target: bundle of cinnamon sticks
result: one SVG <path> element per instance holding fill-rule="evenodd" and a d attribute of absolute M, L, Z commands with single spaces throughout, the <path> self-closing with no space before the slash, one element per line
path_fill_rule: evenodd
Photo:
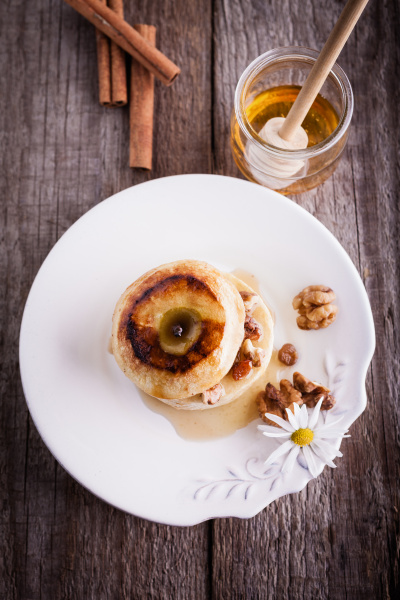
<path fill-rule="evenodd" d="M 180 69 L 155 47 L 156 28 L 150 25 L 140 25 L 130 26 L 124 19 L 123 0 L 64 0 L 73 8 L 92 23 L 96 28 L 99 83 L 99 100 L 101 105 L 108 107 L 123 106 L 127 104 L 128 98 L 125 52 L 131 56 L 131 74 L 129 99 L 130 129 L 130 166 L 151 170 L 152 162 L 152 150 L 154 95 L 154 77 L 159 78 L 165 85 L 170 85 L 180 73 Z"/>

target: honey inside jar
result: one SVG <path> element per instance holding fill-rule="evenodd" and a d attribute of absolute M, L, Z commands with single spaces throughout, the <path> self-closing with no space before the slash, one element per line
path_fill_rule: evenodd
<path fill-rule="evenodd" d="M 187 353 L 190 348 L 197 340 L 201 331 L 201 319 L 199 314 L 194 309 L 180 308 L 173 308 L 165 313 L 161 321 L 159 331 L 159 338 L 161 347 L 165 352 L 176 355 L 181 356 Z"/>
<path fill-rule="evenodd" d="M 349 79 L 338 64 L 333 65 L 303 123 L 303 143 L 299 138 L 298 150 L 277 139 L 279 128 L 275 129 L 271 137 L 265 127 L 272 118 L 285 120 L 320 55 L 318 51 L 308 48 L 291 46 L 269 50 L 255 59 L 243 72 L 236 87 L 231 122 L 231 143 L 234 159 L 239 169 L 247 179 L 284 195 L 300 193 L 318 186 L 332 175 L 339 163 L 347 141 L 354 103 L 353 95 Z M 267 139 L 274 139 L 278 142 L 276 146 L 268 143 Z"/>
<path fill-rule="evenodd" d="M 326 180 L 336 168 L 338 160 L 345 143 L 346 137 L 337 143 L 332 151 L 323 153 L 308 161 L 302 161 L 292 162 L 293 158 L 278 160 L 270 159 L 262 156 L 263 152 L 258 149 L 254 152 L 252 143 L 245 138 L 237 120 L 233 117 L 231 132 L 231 142 L 235 162 L 244 175 L 250 180 L 276 190 L 283 194 L 298 193 L 312 188 Z M 300 85 L 281 85 L 262 91 L 254 97 L 245 110 L 246 118 L 256 137 L 267 122 L 274 117 L 286 117 L 301 89 Z M 308 136 L 308 148 L 315 146 L 328 138 L 336 130 L 340 120 L 336 110 L 329 101 L 319 93 L 302 124 Z M 284 173 L 291 162 L 297 165 L 292 172 L 296 174 L 286 179 L 282 176 L 282 164 Z M 258 165 L 254 163 L 254 153 L 259 158 Z"/>
<path fill-rule="evenodd" d="M 256 133 L 260 131 L 267 121 L 275 117 L 286 117 L 290 110 L 300 91 L 301 87 L 297 85 L 282 85 L 265 90 L 257 95 L 246 109 L 246 113 L 249 123 Z M 311 147 L 321 142 L 331 135 L 338 125 L 339 121 L 339 116 L 329 101 L 319 94 L 318 94 L 302 125 L 308 136 L 308 147 Z"/>

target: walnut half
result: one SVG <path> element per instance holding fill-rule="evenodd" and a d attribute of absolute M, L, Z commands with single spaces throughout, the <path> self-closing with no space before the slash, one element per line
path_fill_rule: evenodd
<path fill-rule="evenodd" d="M 280 417 L 285 420 L 289 420 L 285 409 L 289 408 L 294 413 L 294 402 L 300 406 L 305 404 L 310 408 L 314 407 L 322 397 L 321 410 L 330 410 L 336 403 L 334 396 L 330 394 L 330 390 L 322 385 L 307 378 L 298 372 L 295 372 L 293 376 L 293 385 L 286 379 L 281 380 L 279 390 L 269 382 L 266 386 L 265 391 L 261 391 L 256 398 L 259 414 L 262 420 L 269 425 L 280 427 L 276 424 L 267 418 L 266 413 L 271 413 Z"/>
<path fill-rule="evenodd" d="M 288 420 L 287 414 L 285 409 L 288 408 L 294 412 L 293 404 L 295 403 L 300 406 L 303 404 L 301 394 L 288 380 L 281 380 L 279 391 L 270 383 L 267 384 L 264 392 L 260 392 L 256 399 L 260 416 L 267 424 L 279 427 L 276 423 L 268 419 L 265 413 L 272 413 L 286 420 Z"/>
<path fill-rule="evenodd" d="M 293 381 L 295 388 L 301 392 L 303 401 L 310 408 L 314 407 L 322 397 L 323 401 L 321 406 L 321 410 L 330 410 L 335 405 L 336 401 L 333 395 L 331 395 L 329 389 L 316 382 L 310 380 L 297 371 L 293 375 Z"/>
<path fill-rule="evenodd" d="M 335 299 L 335 294 L 332 289 L 326 286 L 318 285 L 313 285 L 305 288 L 294 298 L 292 304 L 294 309 L 298 311 L 297 324 L 299 328 L 305 330 L 326 328 L 335 321 L 338 310 L 338 307 L 332 303 Z"/>

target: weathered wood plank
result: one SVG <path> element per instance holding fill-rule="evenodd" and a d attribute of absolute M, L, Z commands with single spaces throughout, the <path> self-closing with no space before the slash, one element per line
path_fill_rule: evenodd
<path fill-rule="evenodd" d="M 19 381 L 17 349 L 20 319 L 28 290 L 41 263 L 61 234 L 84 212 L 108 196 L 131 185 L 156 177 L 189 172 L 215 172 L 239 177 L 228 143 L 234 89 L 241 72 L 253 58 L 270 48 L 292 44 L 321 48 L 345 1 L 209 0 L 194 2 L 141 0 L 126 4 L 127 20 L 157 25 L 157 45 L 182 67 L 182 75 L 170 89 L 156 83 L 154 166 L 151 174 L 128 169 L 128 109 L 108 110 L 98 106 L 95 43 L 92 27 L 63 3 L 53 0 L 30 3 L 17 0 L 1 7 L 0 32 L 4 50 L 1 54 L 0 134 L 2 152 L 0 262 L 1 365 L 0 380 L 0 540 L 0 596 L 6 598 L 290 598 L 394 598 L 399 589 L 399 332 L 399 202 L 398 77 L 400 58 L 395 36 L 400 24 L 397 2 L 371 3 L 339 60 L 351 79 L 355 95 L 355 115 L 347 152 L 334 176 L 320 188 L 294 199 L 315 215 L 340 239 L 364 279 L 374 312 L 378 346 L 367 381 L 369 406 L 352 429 L 336 471 L 327 470 L 299 494 L 279 500 L 251 520 L 225 519 L 184 529 L 153 524 L 123 513 L 105 504 L 76 483 L 51 457 L 29 417 Z"/>
<path fill-rule="evenodd" d="M 398 545 L 399 473 L 399 339 L 394 329 L 399 320 L 399 197 L 396 188 L 398 177 L 398 110 L 398 85 L 394 72 L 398 69 L 399 53 L 394 36 L 399 19 L 396 2 L 369 5 L 339 60 L 351 80 L 355 95 L 355 114 L 347 152 L 333 177 L 318 189 L 293 198 L 328 227 L 345 247 L 365 281 L 375 318 L 378 346 L 367 381 L 369 407 L 352 428 L 352 438 L 344 443 L 344 458 L 339 460 L 337 471 L 326 471 L 300 494 L 277 501 L 254 519 L 243 522 L 228 520 L 215 521 L 213 532 L 213 587 L 216 598 L 223 598 L 226 589 L 233 589 L 233 598 L 393 598 L 399 585 L 398 572 L 399 549 Z M 220 0 L 216 3 L 215 16 L 214 139 L 216 172 L 238 176 L 227 142 L 235 84 L 244 68 L 258 55 L 272 48 L 292 44 L 321 48 L 345 2 L 249 2 Z M 375 122 L 381 123 L 376 133 Z"/>
<path fill-rule="evenodd" d="M 104 110 L 98 103 L 94 29 L 64 3 L 55 0 L 32 3 L 16 2 L 2 9 L 1 26 L 3 49 L 0 59 L 2 72 L 1 119 L 3 169 L 1 217 L 2 221 L 1 287 L 2 349 L 1 457 L 2 541 L 0 591 L 1 598 L 115 598 L 119 597 L 196 598 L 208 596 L 208 523 L 192 529 L 160 526 L 125 514 L 105 504 L 72 480 L 50 455 L 28 415 L 19 380 L 17 351 L 20 319 L 29 288 L 41 263 L 58 238 L 77 218 L 101 200 L 129 186 L 154 177 L 187 172 L 206 172 L 210 169 L 211 131 L 211 6 L 208 2 L 199 7 L 187 2 L 163 2 L 162 6 L 146 1 L 126 5 L 126 16 L 132 23 L 143 22 L 157 25 L 157 45 L 182 65 L 182 76 L 171 89 L 156 85 L 155 138 L 155 160 L 152 174 L 131 170 L 128 165 L 129 134 L 128 109 Z"/>

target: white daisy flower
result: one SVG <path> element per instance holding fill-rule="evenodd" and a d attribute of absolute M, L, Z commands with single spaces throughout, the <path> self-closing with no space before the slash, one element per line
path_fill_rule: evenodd
<path fill-rule="evenodd" d="M 259 425 L 258 428 L 265 436 L 275 438 L 282 438 L 283 444 L 269 456 L 264 464 L 270 464 L 283 455 L 288 454 L 281 468 L 281 472 L 289 472 L 293 467 L 298 456 L 301 451 L 313 477 L 317 476 L 318 469 L 315 459 L 315 455 L 332 468 L 337 466 L 332 462 L 332 458 L 344 456 L 327 440 L 348 437 L 347 432 L 337 427 L 343 416 L 327 424 L 322 423 L 317 426 L 323 399 L 321 398 L 315 407 L 312 413 L 308 413 L 306 404 L 300 407 L 294 402 L 294 414 L 290 409 L 286 409 L 288 417 L 288 422 L 274 414 L 266 413 L 267 418 L 281 427 L 284 431 L 279 433 L 274 427 L 266 425 Z"/>

